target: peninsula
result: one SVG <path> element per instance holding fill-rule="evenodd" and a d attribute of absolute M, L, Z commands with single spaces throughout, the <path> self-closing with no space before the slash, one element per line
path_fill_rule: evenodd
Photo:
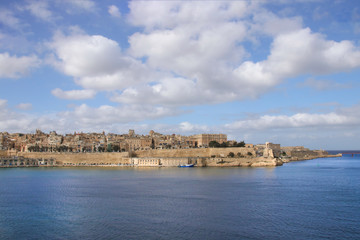
<path fill-rule="evenodd" d="M 56 166 L 121 166 L 144 167 L 172 167 L 190 164 L 199 167 L 250 167 L 279 166 L 286 162 L 325 157 L 332 157 L 340 155 L 330 155 L 324 150 L 310 150 L 302 146 L 290 147 L 283 147 L 279 144 L 267 142 L 263 144 L 248 144 L 243 141 L 239 142 L 228 140 L 226 134 L 200 134 L 189 136 L 173 135 L 165 135 L 151 131 L 146 135 L 136 135 L 134 130 L 129 130 L 128 134 L 98 133 L 78 133 L 62 135 L 52 131 L 48 134 L 36 129 L 36 132 L 31 134 L 16 133 L 12 134 L 5 132 L 0 133 L 0 167 Z"/>

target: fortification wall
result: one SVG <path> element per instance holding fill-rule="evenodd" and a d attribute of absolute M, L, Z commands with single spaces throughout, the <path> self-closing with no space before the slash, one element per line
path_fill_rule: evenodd
<path fill-rule="evenodd" d="M 22 156 L 26 158 L 43 159 L 41 158 L 47 159 L 54 158 L 58 164 L 71 165 L 73 164 L 78 165 L 97 165 L 102 164 L 100 165 L 121 164 L 130 164 L 130 159 L 127 152 L 115 153 L 49 153 L 27 152 L 19 152 L 17 156 Z"/>
<path fill-rule="evenodd" d="M 181 149 L 163 149 L 155 150 L 141 151 L 137 151 L 135 152 L 137 157 L 161 157 L 165 158 L 182 157 L 208 157 L 208 158 L 213 156 L 218 157 L 222 156 L 225 157 L 231 152 L 235 154 L 240 153 L 245 156 L 250 152 L 254 157 L 256 154 L 253 148 L 244 148 L 246 147 L 241 148 L 237 147 L 238 148 L 203 148 Z"/>

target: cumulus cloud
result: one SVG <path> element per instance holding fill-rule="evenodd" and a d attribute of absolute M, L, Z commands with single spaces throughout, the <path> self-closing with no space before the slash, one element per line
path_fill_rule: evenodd
<path fill-rule="evenodd" d="M 0 78 L 18 78 L 25 75 L 29 72 L 29 70 L 36 67 L 40 65 L 40 60 L 35 56 L 24 56 L 20 57 L 14 56 L 10 56 L 9 53 L 5 52 L 6 53 L 0 53 Z"/>
<path fill-rule="evenodd" d="M 331 113 L 321 114 L 299 113 L 291 116 L 283 115 L 271 116 L 273 115 L 265 115 L 260 117 L 256 119 L 242 120 L 231 123 L 225 126 L 229 129 L 274 129 L 295 128 L 318 127 L 316 128 L 330 126 L 340 126 L 359 125 L 360 123 L 357 115 L 351 114 L 344 114 L 332 112 Z"/>
<path fill-rule="evenodd" d="M 130 48 L 125 52 L 116 41 L 99 35 L 89 35 L 79 32 L 66 35 L 59 33 L 55 35 L 50 45 L 57 58 L 55 65 L 66 74 L 74 78 L 75 83 L 86 89 L 98 91 L 111 91 L 115 94 L 111 99 L 117 102 L 131 104 L 190 105 L 195 104 L 218 103 L 252 98 L 256 98 L 281 83 L 286 79 L 306 74 L 316 75 L 327 74 L 349 70 L 360 66 L 360 51 L 351 41 L 331 41 L 307 28 L 302 28 L 302 18 L 281 18 L 251 2 L 241 1 L 214 1 L 210 2 L 168 1 L 135 1 L 129 3 L 130 12 L 127 20 L 134 25 L 144 27 L 143 31 L 135 33 L 129 37 Z M 260 33 L 273 37 L 269 55 L 265 60 L 257 61 L 246 60 L 249 56 L 242 45 Z M 108 11 L 116 12 L 113 4 Z"/>
<path fill-rule="evenodd" d="M 147 67 L 139 61 L 125 55 L 118 44 L 114 41 L 105 37 L 98 35 L 89 35 L 77 33 L 69 36 L 64 36 L 61 32 L 55 35 L 53 42 L 48 45 L 55 51 L 58 60 L 53 64 L 66 74 L 74 77 L 76 83 L 84 88 L 98 90 L 120 90 L 143 81 L 148 81 L 151 76 Z"/>
<path fill-rule="evenodd" d="M 117 18 L 121 17 L 121 13 L 118 8 L 117 6 L 113 5 L 112 5 L 108 7 L 108 11 L 110 15 Z"/>
<path fill-rule="evenodd" d="M 344 71 L 360 67 L 360 51 L 351 41 L 343 41 L 339 42 L 328 40 L 323 35 L 311 32 L 309 28 L 302 28 L 302 19 L 297 17 L 287 18 L 280 18 L 272 13 L 256 7 L 245 1 L 215 2 L 206 2 L 171 1 L 167 2 L 151 1 L 137 1 L 130 3 L 129 21 L 135 25 L 144 26 L 144 31 L 133 34 L 129 39 L 130 46 L 129 53 L 136 58 L 144 58 L 147 65 L 155 69 L 172 74 L 173 77 L 160 78 L 155 81 L 146 81 L 136 86 L 130 86 L 112 98 L 118 102 L 137 103 L 144 101 L 145 96 L 150 96 L 145 103 L 170 104 L 195 104 L 214 103 L 255 98 L 268 91 L 286 79 L 307 74 L 316 75 L 322 75 Z M 269 56 L 264 60 L 255 62 L 249 60 L 245 60 L 248 56 L 241 44 L 251 40 L 260 33 L 273 37 Z M 184 89 L 182 98 L 174 89 Z M 248 15 L 254 16 L 251 20 Z"/>
<path fill-rule="evenodd" d="M 55 89 L 50 92 L 55 96 L 62 99 L 73 100 L 89 99 L 94 97 L 96 95 L 96 91 L 87 89 L 81 90 L 76 90 L 64 91 L 58 88 Z"/>

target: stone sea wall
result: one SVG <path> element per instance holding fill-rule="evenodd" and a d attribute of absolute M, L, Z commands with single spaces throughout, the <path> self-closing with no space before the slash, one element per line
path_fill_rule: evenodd
<path fill-rule="evenodd" d="M 69 165 L 100 165 L 123 164 L 130 164 L 130 159 L 127 152 L 115 153 L 49 153 L 27 152 L 19 152 L 17 156 L 22 156 L 26 158 L 32 158 L 36 159 L 40 158 L 49 159 L 55 159 L 58 164 Z"/>

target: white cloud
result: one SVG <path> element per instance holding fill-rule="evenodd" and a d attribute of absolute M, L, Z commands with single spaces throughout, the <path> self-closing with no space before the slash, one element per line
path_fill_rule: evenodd
<path fill-rule="evenodd" d="M 67 37 L 60 33 L 54 36 L 54 41 L 48 45 L 55 51 L 58 61 L 53 64 L 66 74 L 74 77 L 76 83 L 85 88 L 99 90 L 121 90 L 137 83 L 151 79 L 151 74 L 145 65 L 134 59 L 123 54 L 117 42 L 99 35 L 95 35 L 91 36 L 83 34 L 74 34 Z"/>
<path fill-rule="evenodd" d="M 189 122 L 181 122 L 179 125 L 180 132 L 185 133 L 195 134 L 196 133 L 203 133 L 208 132 L 210 131 L 209 127 L 205 125 L 201 125 L 193 124 Z"/>
<path fill-rule="evenodd" d="M 11 56 L 6 52 L 4 53 L 0 53 L 0 78 L 18 78 L 28 73 L 30 69 L 39 66 L 40 62 L 40 60 L 35 56 L 21 56 L 23 57 Z"/>
<path fill-rule="evenodd" d="M 29 131 L 28 127 L 32 121 L 33 119 L 27 115 L 17 113 L 9 109 L 7 104 L 7 100 L 3 99 L 0 99 L 0 131 L 16 132 L 25 131 Z"/>
<path fill-rule="evenodd" d="M 360 120 L 359 122 L 358 116 L 354 115 L 331 112 L 331 113 L 322 114 L 318 114 L 300 113 L 290 116 L 284 115 L 273 116 L 269 115 L 265 115 L 260 117 L 256 119 L 243 120 L 234 122 L 226 125 L 226 128 L 231 129 L 273 129 L 296 128 L 302 128 L 313 127 L 320 128 L 330 126 L 339 126 L 360 125 Z"/>
<path fill-rule="evenodd" d="M 204 27 L 208 25 L 212 25 L 225 20 L 231 20 L 235 21 L 242 18 L 248 14 L 247 9 L 252 4 L 245 1 L 225 1 L 219 2 L 211 1 L 132 1 L 129 5 L 130 10 L 129 19 L 133 25 L 144 26 L 149 31 L 156 29 L 172 29 L 180 25 L 186 25 L 190 27 Z"/>
<path fill-rule="evenodd" d="M 90 132 L 108 130 L 124 129 L 124 126 L 132 126 L 136 125 L 140 126 L 139 122 L 147 120 L 162 118 L 168 116 L 173 116 L 181 113 L 180 109 L 135 105 L 114 106 L 104 105 L 96 108 L 83 104 L 75 107 L 71 110 L 52 114 L 37 116 L 32 114 L 18 113 L 10 109 L 7 105 L 7 100 L 3 99 L 0 99 L 0 131 L 19 132 L 30 132 L 38 128 L 47 131 L 55 130 L 59 132 L 64 132 L 81 131 Z"/>
<path fill-rule="evenodd" d="M 76 90 L 64 91 L 58 88 L 55 89 L 50 92 L 55 96 L 62 99 L 73 100 L 89 99 L 94 97 L 96 95 L 96 91 L 92 90 L 85 89 L 83 90 Z"/>
<path fill-rule="evenodd" d="M 303 24 L 301 17 L 297 17 L 281 18 L 273 13 L 261 8 L 255 11 L 253 19 L 254 23 L 251 24 L 251 31 L 253 35 L 258 33 L 263 34 L 267 34 L 271 36 L 275 36 L 286 33 L 301 29 Z"/>
<path fill-rule="evenodd" d="M 108 7 L 108 11 L 110 15 L 114 17 L 119 18 L 121 17 L 121 13 L 118 8 L 117 6 L 113 5 L 112 5 Z"/>
<path fill-rule="evenodd" d="M 80 10 L 82 10 L 90 12 L 94 12 L 96 9 L 96 5 L 94 1 L 90 0 L 61 0 L 61 3 L 65 2 L 73 8 Z M 75 10 L 73 9 L 68 9 L 68 12 L 71 13 Z"/>
<path fill-rule="evenodd" d="M 321 114 L 313 113 L 298 113 L 291 115 L 265 115 L 236 121 L 224 125 L 221 129 L 225 132 L 235 136 L 240 140 L 244 136 L 245 141 L 256 144 L 268 141 L 277 143 L 281 143 L 282 146 L 303 146 L 321 149 L 349 149 L 356 147 L 357 137 L 360 133 L 360 105 L 358 104 L 347 108 L 339 107 L 334 111 L 326 112 Z M 353 136 L 348 133 L 355 133 Z"/>
<path fill-rule="evenodd" d="M 3 110 L 7 107 L 7 100 L 3 99 L 0 99 L 0 109 Z"/>
<path fill-rule="evenodd" d="M 53 17 L 53 16 L 52 12 L 48 9 L 48 2 L 44 1 L 30 1 L 29 4 L 24 7 L 24 9 L 28 10 L 35 16 L 45 21 L 51 21 Z"/>
<path fill-rule="evenodd" d="M 360 66 L 360 51 L 354 44 L 349 41 L 338 42 L 325 39 L 325 36 L 311 32 L 309 28 L 302 28 L 302 19 L 298 17 L 286 18 L 281 18 L 261 8 L 242 1 L 219 2 L 159 1 L 137 1 L 130 3 L 129 21 L 134 24 L 145 27 L 144 31 L 133 34 L 129 39 L 130 45 L 129 53 L 136 58 L 146 58 L 146 64 L 153 68 L 173 75 L 173 77 L 160 78 L 155 81 L 142 82 L 137 86 L 130 86 L 112 99 L 121 102 L 141 103 L 148 96 L 146 103 L 169 104 L 195 104 L 214 103 L 255 98 L 268 91 L 288 78 L 309 74 L 317 75 L 328 74 L 350 70 Z M 241 43 L 257 38 L 259 34 L 266 34 L 273 37 L 269 56 L 265 60 L 256 62 L 243 60 L 247 55 Z M 183 89 L 181 98 L 177 89 Z M 246 17 L 253 15 L 252 20 Z"/>
<path fill-rule="evenodd" d="M 0 9 L 0 23 L 4 24 L 4 25 L 17 30 L 20 30 L 21 26 L 21 24 L 20 20 L 16 17 L 14 16 L 13 12 L 6 9 Z"/>
<path fill-rule="evenodd" d="M 274 69 L 274 73 L 288 77 L 290 77 L 302 74 L 329 74 L 352 69 L 360 66 L 360 50 L 350 42 L 345 40 L 340 42 L 326 40 L 324 36 L 314 33 L 308 28 L 275 37 L 271 53 L 266 62 L 263 63 L 270 69 Z"/>
<path fill-rule="evenodd" d="M 59 114 L 59 117 L 65 119 L 69 120 L 73 120 L 76 125 L 80 127 L 83 126 L 103 126 L 107 124 L 116 124 L 123 123 L 136 122 L 145 120 L 161 118 L 162 117 L 175 115 L 179 112 L 177 109 L 173 109 L 162 107 L 155 107 L 136 105 L 128 105 L 117 107 L 106 105 L 101 106 L 97 108 L 92 108 L 85 104 L 81 104 L 83 105 L 78 106 L 72 111 L 64 112 Z"/>
<path fill-rule="evenodd" d="M 15 107 L 21 110 L 31 110 L 32 108 L 32 104 L 30 103 L 21 103 L 19 104 Z"/>

